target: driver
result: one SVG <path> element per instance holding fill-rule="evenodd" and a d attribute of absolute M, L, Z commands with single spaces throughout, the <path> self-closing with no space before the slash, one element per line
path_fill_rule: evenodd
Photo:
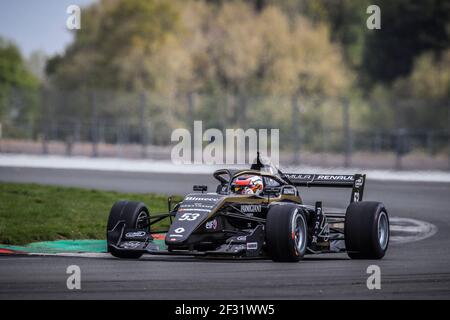
<path fill-rule="evenodd" d="M 237 194 L 257 194 L 257 195 L 261 193 L 263 189 L 263 182 L 261 177 L 256 175 L 245 175 L 238 177 L 232 184 L 232 192 L 236 193 Z"/>

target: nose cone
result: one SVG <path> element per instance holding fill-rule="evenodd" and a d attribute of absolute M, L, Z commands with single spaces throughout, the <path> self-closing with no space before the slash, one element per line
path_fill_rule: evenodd
<path fill-rule="evenodd" d="M 180 245 L 185 243 L 185 242 L 194 231 L 207 220 L 210 215 L 221 202 L 222 196 L 215 194 L 189 194 L 183 201 L 180 206 L 173 222 L 166 236 L 165 241 L 167 245 Z"/>

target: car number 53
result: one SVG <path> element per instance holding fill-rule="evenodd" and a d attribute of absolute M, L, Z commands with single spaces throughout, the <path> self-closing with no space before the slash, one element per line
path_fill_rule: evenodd
<path fill-rule="evenodd" d="M 179 221 L 193 221 L 197 219 L 200 215 L 201 214 L 195 213 L 184 213 L 179 219 Z"/>

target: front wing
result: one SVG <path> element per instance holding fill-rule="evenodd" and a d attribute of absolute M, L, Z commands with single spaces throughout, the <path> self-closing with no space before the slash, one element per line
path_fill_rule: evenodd
<path fill-rule="evenodd" d="M 117 234 L 120 233 L 118 240 L 113 244 L 111 243 L 108 245 L 118 251 L 129 252 L 137 252 L 145 254 L 158 255 L 177 255 L 200 256 L 219 256 L 242 257 L 256 257 L 264 255 L 263 249 L 264 239 L 264 230 L 262 225 L 258 225 L 255 229 L 249 231 L 249 235 L 232 235 L 223 243 L 218 243 L 215 250 L 211 250 L 203 251 L 195 249 L 196 245 L 194 242 L 189 247 L 192 249 L 180 248 L 173 246 L 167 246 L 164 240 L 166 235 L 164 234 L 149 234 L 143 230 L 126 230 L 124 224 L 119 223 L 114 229 L 108 232 L 108 237 L 115 237 L 117 240 Z"/>

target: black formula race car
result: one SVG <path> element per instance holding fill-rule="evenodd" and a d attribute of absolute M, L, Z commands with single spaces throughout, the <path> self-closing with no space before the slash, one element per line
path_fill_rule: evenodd
<path fill-rule="evenodd" d="M 164 255 L 227 256 L 236 258 L 253 257 L 266 257 L 276 261 L 295 262 L 300 260 L 307 254 L 315 254 L 337 252 L 346 252 L 351 259 L 380 259 L 385 255 L 389 241 L 389 220 L 387 212 L 383 204 L 379 202 L 362 202 L 365 180 L 365 175 L 294 174 L 284 173 L 270 165 L 261 163 L 258 155 L 257 161 L 252 165 L 250 170 L 234 170 L 222 169 L 214 172 L 214 177 L 219 181 L 216 192 L 208 194 L 206 186 L 194 186 L 195 193 L 188 194 L 182 201 L 172 206 L 169 198 L 168 213 L 152 215 L 143 202 L 121 201 L 115 203 L 111 209 L 107 225 L 107 238 L 108 250 L 114 257 L 133 259 L 140 258 L 143 254 Z M 304 205 L 296 187 L 326 187 L 351 189 L 350 203 L 346 210 L 323 210 L 320 200 L 313 205 Z M 171 223 L 168 230 L 153 230 L 152 226 L 164 219 L 170 219 Z M 243 190 L 248 187 L 257 188 L 256 192 Z"/>

